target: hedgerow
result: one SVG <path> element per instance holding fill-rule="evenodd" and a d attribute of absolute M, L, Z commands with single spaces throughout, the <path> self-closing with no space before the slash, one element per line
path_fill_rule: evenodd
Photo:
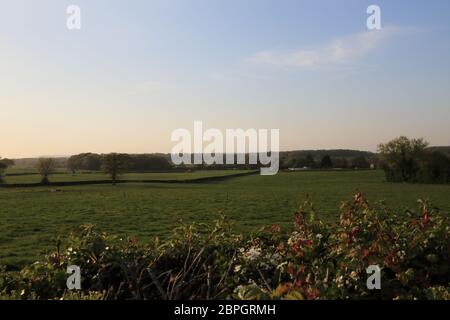
<path fill-rule="evenodd" d="M 325 224 L 318 219 L 312 203 L 308 200 L 295 212 L 294 231 L 286 232 L 276 225 L 263 228 L 254 234 L 245 236 L 233 233 L 232 226 L 224 217 L 211 226 L 200 224 L 182 225 L 174 230 L 172 237 L 163 241 L 156 239 L 143 245 L 133 238 L 123 239 L 100 232 L 92 225 L 82 226 L 72 233 L 63 247 L 59 245 L 53 253 L 17 272 L 0 271 L 0 298 L 5 299 L 252 299 L 450 299 L 450 227 L 448 214 L 442 213 L 425 201 L 419 201 L 420 210 L 397 215 L 382 203 L 369 204 L 359 192 L 349 201 L 342 203 L 340 221 L 335 224 Z M 66 285 L 68 265 L 79 265 L 82 274 L 81 291 L 69 291 Z M 366 285 L 367 275 L 366 268 L 371 265 L 378 265 L 381 270 L 381 290 L 369 290 Z"/>

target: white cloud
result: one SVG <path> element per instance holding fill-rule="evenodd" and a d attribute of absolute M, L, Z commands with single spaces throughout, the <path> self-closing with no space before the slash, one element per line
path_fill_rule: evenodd
<path fill-rule="evenodd" d="M 330 65 L 350 63 L 378 48 L 390 38 L 400 32 L 400 28 L 390 27 L 378 30 L 363 32 L 337 38 L 326 44 L 315 48 L 300 48 L 295 50 L 285 51 L 264 51 L 256 53 L 246 60 L 252 63 L 268 65 L 287 68 L 318 67 Z"/>

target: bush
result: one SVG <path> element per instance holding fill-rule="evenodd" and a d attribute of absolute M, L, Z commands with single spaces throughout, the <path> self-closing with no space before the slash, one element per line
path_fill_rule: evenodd
<path fill-rule="evenodd" d="M 221 219 L 213 226 L 198 224 L 179 226 L 168 241 L 154 240 L 144 246 L 134 239 L 122 239 L 98 232 L 93 226 L 83 226 L 72 233 L 64 250 L 60 250 L 59 245 L 54 253 L 18 272 L 0 271 L 0 298 L 9 299 L 417 299 L 450 299 L 449 217 L 441 214 L 425 201 L 420 201 L 420 212 L 407 211 L 401 218 L 381 203 L 372 206 L 358 193 L 352 200 L 342 204 L 339 224 L 327 225 L 318 220 L 309 200 L 296 212 L 293 232 L 283 232 L 278 225 L 263 228 L 255 234 L 246 237 L 234 234 L 226 219 Z M 82 273 L 82 292 L 70 292 L 66 291 L 67 265 L 79 265 Z M 380 265 L 382 285 L 381 290 L 368 290 L 366 286 L 366 268 L 370 265 Z"/>

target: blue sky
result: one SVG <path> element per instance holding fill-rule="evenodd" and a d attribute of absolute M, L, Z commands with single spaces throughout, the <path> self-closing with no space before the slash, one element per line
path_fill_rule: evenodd
<path fill-rule="evenodd" d="M 73 154 L 80 152 L 170 152 L 170 133 L 177 128 L 192 128 L 194 120 L 202 120 L 206 128 L 280 128 L 281 149 L 353 148 L 375 151 L 377 144 L 401 135 L 426 138 L 432 145 L 450 145 L 450 1 L 381 1 L 345 0 L 341 1 L 209 0 L 143 1 L 83 0 L 1 0 L 0 5 L 0 106 L 4 120 L 0 128 L 2 139 L 0 155 L 12 157 Z M 369 31 L 366 27 L 366 9 L 372 3 L 381 7 L 382 31 Z M 70 31 L 66 28 L 66 7 L 71 4 L 79 5 L 82 16 L 82 30 Z"/>

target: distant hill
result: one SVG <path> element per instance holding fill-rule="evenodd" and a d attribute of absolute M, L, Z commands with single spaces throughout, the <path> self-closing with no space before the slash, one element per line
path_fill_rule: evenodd
<path fill-rule="evenodd" d="M 443 153 L 450 157 L 450 146 L 434 146 L 426 148 L 430 151 L 438 151 Z"/>
<path fill-rule="evenodd" d="M 285 151 L 280 153 L 281 158 L 303 158 L 307 156 L 307 155 L 311 155 L 314 159 L 318 160 L 322 158 L 328 154 L 331 158 L 354 158 L 358 157 L 363 156 L 370 159 L 376 156 L 376 154 L 368 151 L 364 151 L 347 149 L 330 149 L 328 150 L 323 149 L 319 150 L 307 150 Z"/>

